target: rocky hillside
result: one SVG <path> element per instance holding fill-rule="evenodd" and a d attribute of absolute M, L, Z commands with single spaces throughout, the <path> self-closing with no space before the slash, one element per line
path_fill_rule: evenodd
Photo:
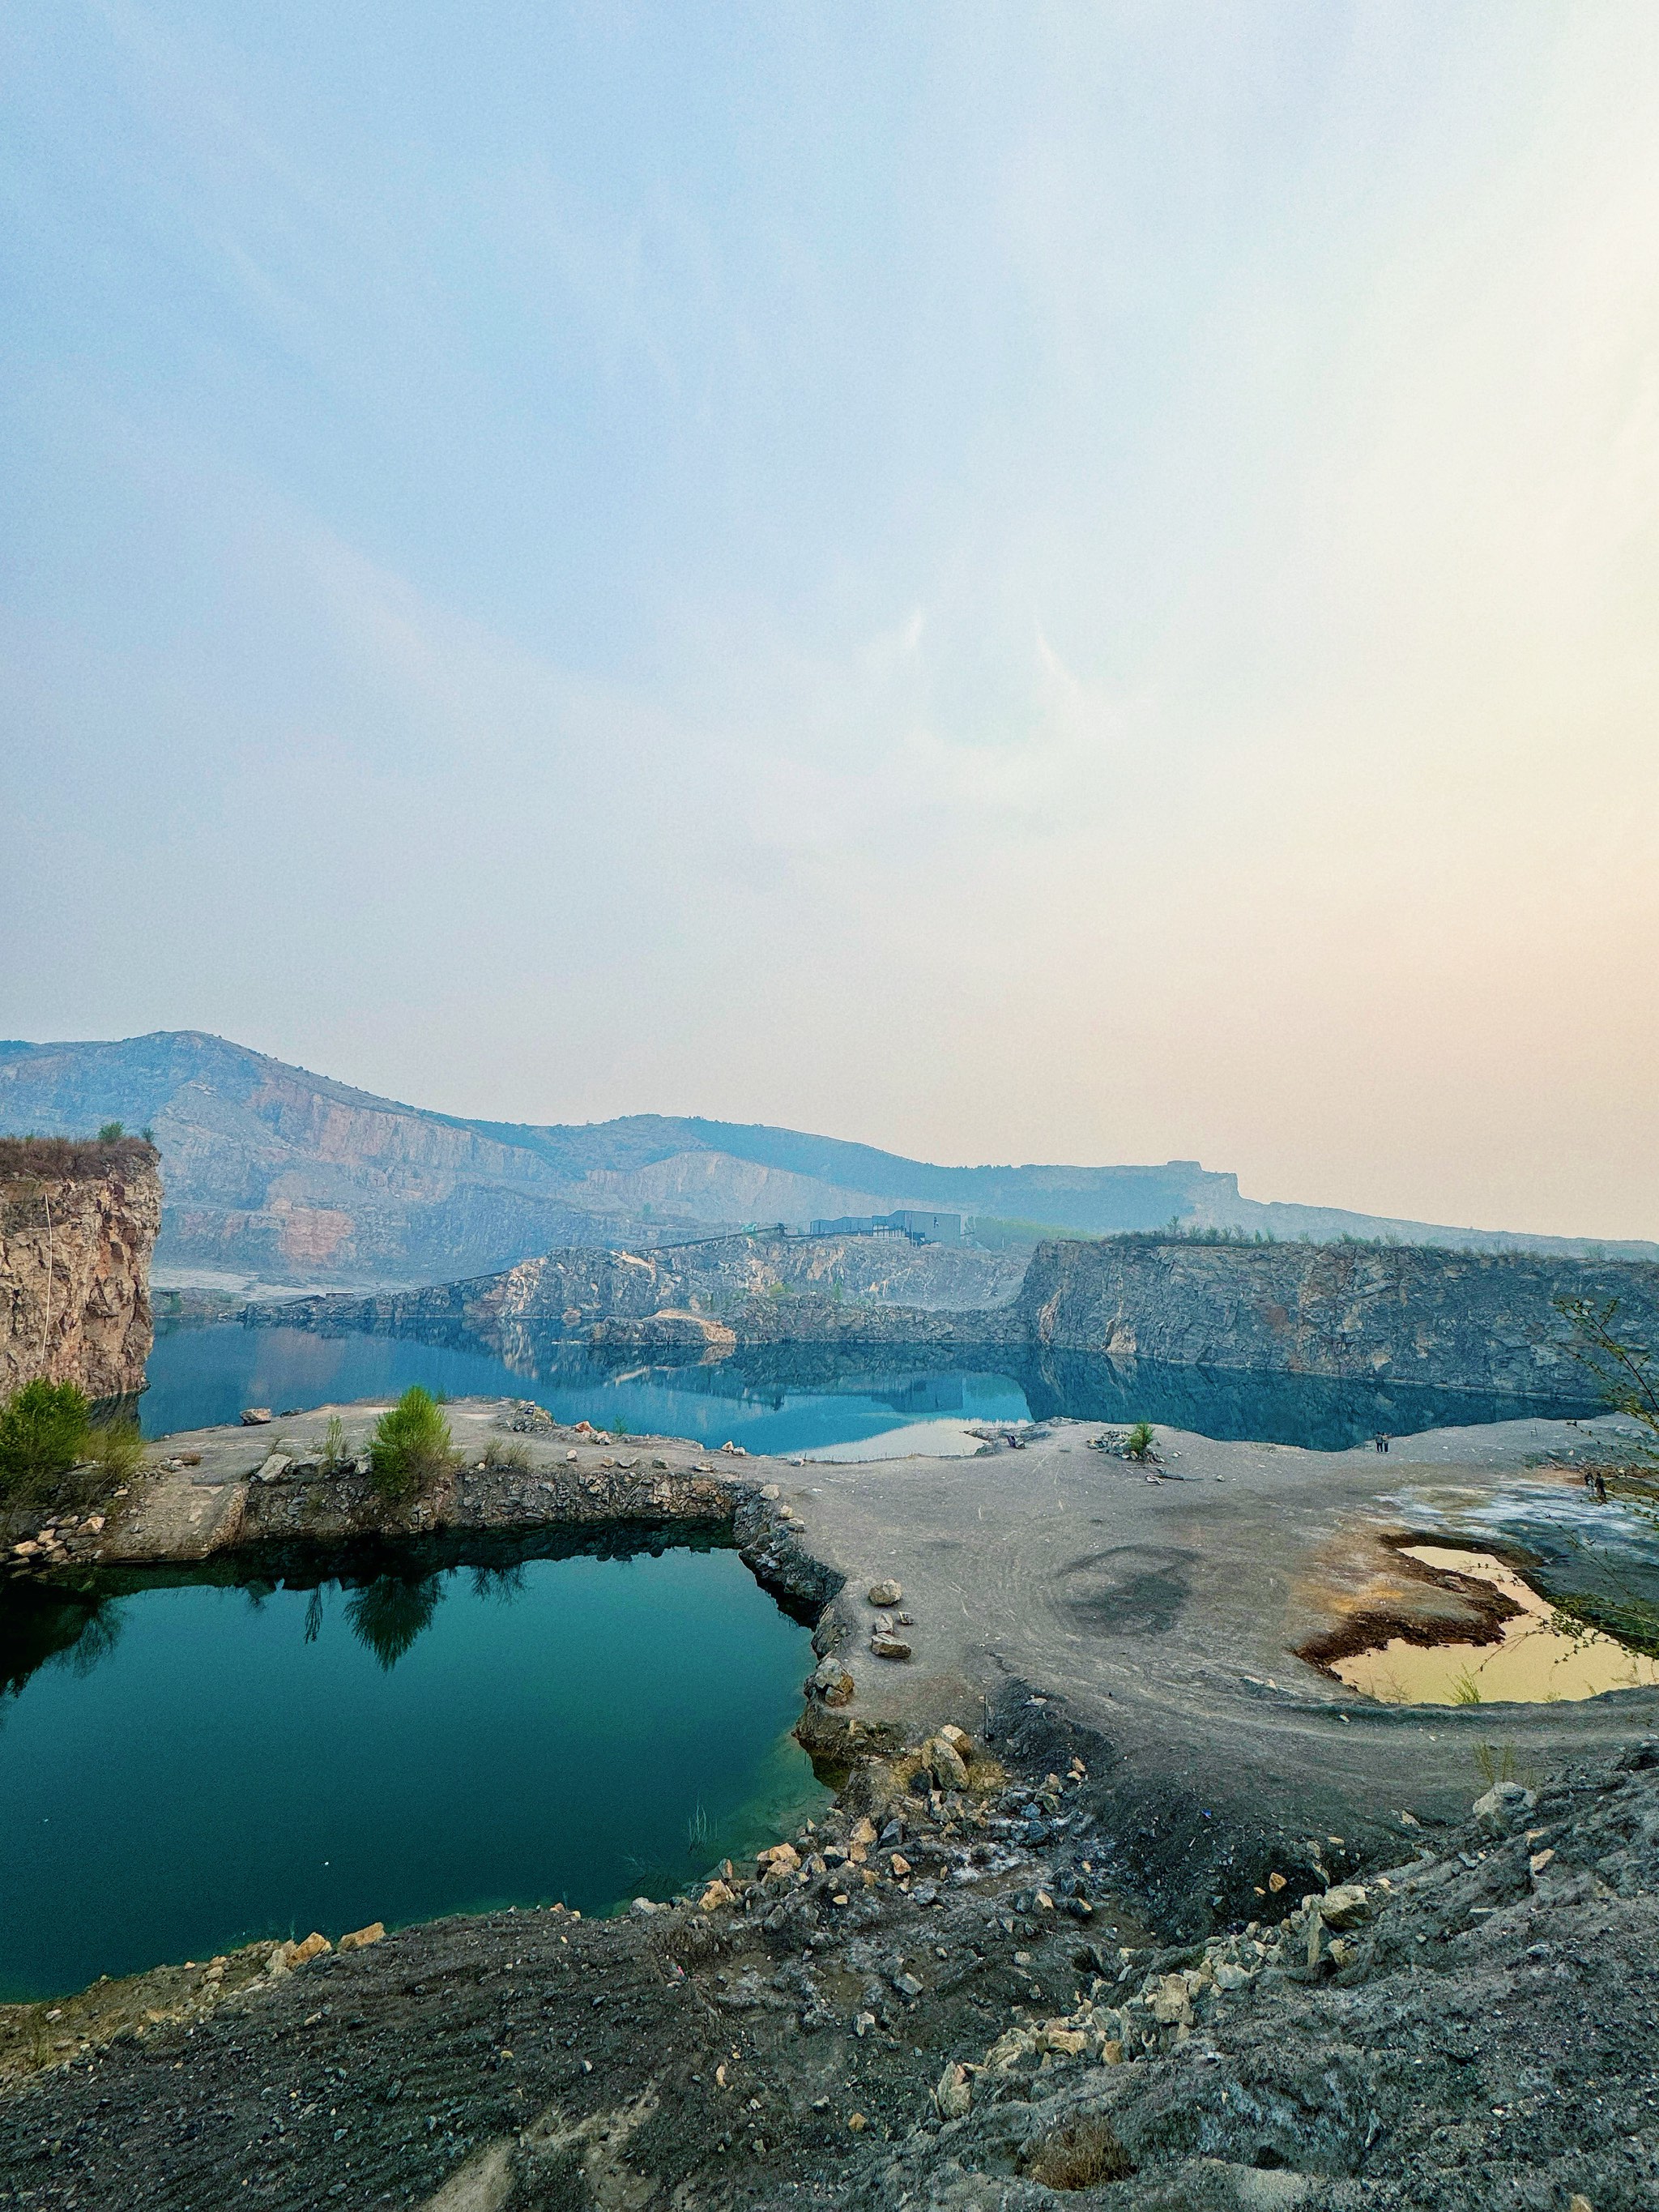
<path fill-rule="evenodd" d="M 947 1166 L 904 1158 L 872 1147 L 785 1129 L 649 1115 L 583 1126 L 526 1125 L 451 1117 L 381 1098 L 199 1032 L 164 1032 L 114 1042 L 0 1043 L 0 1130 L 81 1135 L 113 1118 L 154 1133 L 168 1189 L 157 1265 L 199 1279 L 216 1272 L 298 1285 L 394 1285 L 449 1280 L 500 1269 L 556 1246 L 646 1245 L 716 1230 L 921 1206 L 1016 1226 L 987 1231 L 987 1241 L 1030 1250 L 1044 1228 L 1093 1236 L 1182 1224 L 1318 1238 L 1390 1235 L 1442 1245 L 1577 1249 L 1569 1240 L 1518 1238 L 1243 1198 L 1235 1176 L 1181 1161 L 1148 1166 Z M 1659 1246 L 1616 1248 L 1659 1260 Z"/>
<path fill-rule="evenodd" d="M 126 1139 L 112 1143 L 0 1139 L 0 1396 L 37 1377 L 74 1382 L 94 1399 L 141 1389 L 153 1332 L 148 1289 L 150 1257 L 161 1218 L 161 1193 L 155 1152 L 142 1140 Z"/>

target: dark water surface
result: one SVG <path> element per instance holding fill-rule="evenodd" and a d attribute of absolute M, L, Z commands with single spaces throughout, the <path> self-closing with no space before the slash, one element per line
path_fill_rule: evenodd
<path fill-rule="evenodd" d="M 560 1899 L 591 1913 L 679 1887 L 728 1854 L 756 1847 L 825 1797 L 789 1730 L 811 1660 L 807 1630 L 781 1613 L 731 1550 L 686 1548 L 622 1556 L 386 1555 L 326 1570 L 272 1560 L 266 1582 L 234 1583 L 201 1569 L 105 1577 L 81 1599 L 16 1584 L 0 1606 L 0 1998 L 56 1994 L 165 1961 L 202 1960 L 244 1940 L 421 1920 L 449 1911 Z"/>
<path fill-rule="evenodd" d="M 356 1332 L 336 1334 L 229 1324 L 178 1330 L 156 1340 L 141 1413 L 149 1436 L 232 1420 L 249 1403 L 283 1411 L 395 1395 L 415 1382 L 451 1396 L 503 1395 L 538 1400 L 563 1422 L 586 1419 L 603 1428 L 687 1437 L 711 1448 L 730 1438 L 752 1451 L 793 1455 L 949 1415 L 991 1422 L 1064 1417 L 1126 1424 L 1142 1419 L 1212 1437 L 1340 1450 L 1384 1431 L 1401 1436 L 1435 1427 L 1599 1410 L 1590 1401 L 1539 1402 L 1508 1395 L 1052 1354 L 1028 1355 L 1001 1347 L 950 1355 L 929 1346 L 858 1349 L 805 1346 L 767 1347 L 706 1364 L 677 1366 L 609 1363 L 562 1339 L 515 1330 L 510 1360 L 488 1342 L 455 1332 L 429 1338 Z"/>

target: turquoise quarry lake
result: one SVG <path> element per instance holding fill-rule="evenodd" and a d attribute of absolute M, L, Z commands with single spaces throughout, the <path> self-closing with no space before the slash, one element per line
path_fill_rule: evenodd
<path fill-rule="evenodd" d="M 203 1960 L 243 1941 L 420 1920 L 451 1911 L 561 1900 L 590 1914 L 676 1890 L 725 1856 L 769 1840 L 825 1799 L 790 1730 L 811 1658 L 807 1631 L 781 1611 L 730 1550 L 685 1547 L 618 1556 L 406 1555 L 293 1571 L 239 1584 L 196 1571 L 106 1577 L 82 1598 L 14 1586 L 0 1610 L 1 1997 L 52 1995 L 166 1961 Z"/>
<path fill-rule="evenodd" d="M 1214 1437 L 1339 1449 L 1368 1441 L 1380 1431 L 1402 1436 L 1434 1427 L 1598 1410 L 1591 1401 L 1544 1403 L 1507 1395 L 1052 1354 L 1027 1358 L 1003 1348 L 945 1356 L 933 1347 L 834 1348 L 808 1345 L 770 1346 L 705 1364 L 608 1364 L 562 1339 L 517 1340 L 511 1366 L 490 1344 L 456 1331 L 442 1338 L 227 1324 L 178 1329 L 158 1338 L 149 1362 L 141 1419 L 150 1437 L 232 1420 L 250 1403 L 287 1411 L 395 1395 L 416 1382 L 448 1396 L 502 1395 L 538 1401 L 563 1422 L 587 1419 L 603 1429 L 683 1437 L 711 1449 L 729 1439 L 753 1452 L 796 1456 L 951 1416 L 966 1421 L 1010 1422 L 1056 1416 L 1127 1424 L 1141 1419 Z"/>

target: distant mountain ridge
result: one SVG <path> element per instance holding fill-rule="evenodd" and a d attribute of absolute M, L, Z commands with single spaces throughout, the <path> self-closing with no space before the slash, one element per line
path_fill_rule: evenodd
<path fill-rule="evenodd" d="M 180 1273 L 221 1273 L 306 1285 L 422 1284 L 490 1273 L 556 1246 L 651 1244 L 758 1222 L 803 1226 L 813 1218 L 929 1206 L 1085 1235 L 1181 1225 L 1325 1241 L 1347 1236 L 1453 1246 L 1659 1257 L 1656 1244 L 1504 1235 L 1242 1197 L 1235 1176 L 1180 1160 L 1159 1165 L 951 1167 L 911 1160 L 862 1144 L 769 1127 L 646 1114 L 585 1125 L 526 1125 L 454 1117 L 386 1099 L 201 1032 L 182 1030 L 103 1042 L 0 1042 L 0 1133 L 84 1133 L 111 1120 L 152 1131 L 161 1154 L 166 1200 L 157 1265 Z"/>

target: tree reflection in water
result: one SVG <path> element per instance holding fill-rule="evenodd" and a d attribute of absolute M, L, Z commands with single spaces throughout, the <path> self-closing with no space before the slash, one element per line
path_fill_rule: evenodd
<path fill-rule="evenodd" d="M 67 1666 L 78 1675 L 85 1676 L 113 1651 L 122 1630 L 123 1616 L 118 1599 L 112 1593 L 88 1598 L 78 1593 L 64 1597 L 50 1589 L 25 1584 L 8 1593 L 8 1602 L 0 1619 L 0 1694 L 18 1695 L 37 1669 L 48 1663 Z"/>
<path fill-rule="evenodd" d="M 407 1560 L 403 1571 L 374 1572 L 368 1561 L 319 1576 L 303 1559 L 268 1563 L 263 1573 L 237 1573 L 231 1559 L 185 1569 L 117 1571 L 89 1577 L 77 1588 L 19 1579 L 8 1589 L 0 1608 L 0 1702 L 18 1693 L 41 1667 L 54 1663 L 88 1674 L 113 1651 L 123 1626 L 123 1599 L 145 1589 L 187 1587 L 201 1582 L 234 1590 L 256 1616 L 276 1602 L 304 1594 L 301 1638 L 307 1646 L 321 1639 L 331 1592 L 343 1594 L 345 1626 L 389 1672 L 431 1624 L 450 1581 L 465 1571 L 475 1596 L 507 1604 L 525 1593 L 525 1559 L 509 1559 L 477 1563 L 449 1558 L 434 1565 L 429 1553 L 418 1566 Z"/>
<path fill-rule="evenodd" d="M 481 1599 L 489 1598 L 502 1603 L 509 1603 L 522 1593 L 525 1588 L 525 1564 L 521 1562 L 477 1565 L 471 1570 L 473 1594 Z"/>
<path fill-rule="evenodd" d="M 344 1608 L 346 1620 L 354 1635 L 372 1650 L 382 1668 L 389 1672 L 431 1623 L 443 1595 L 443 1575 L 433 1573 L 416 1579 L 385 1575 L 352 1591 L 347 1597 Z"/>

